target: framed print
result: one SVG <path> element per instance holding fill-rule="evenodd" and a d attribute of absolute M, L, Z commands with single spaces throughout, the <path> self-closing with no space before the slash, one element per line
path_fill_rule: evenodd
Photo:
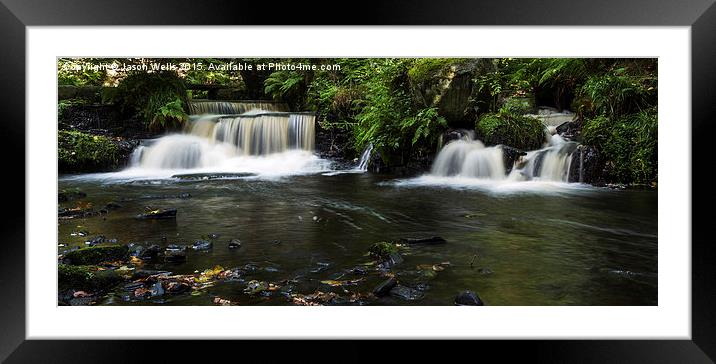
<path fill-rule="evenodd" d="M 708 145 L 715 81 L 711 71 L 716 9 L 709 0 L 680 6 L 639 2 L 531 4 L 457 2 L 448 7 L 420 2 L 408 7 L 396 2 L 357 6 L 343 22 L 362 26 L 337 26 L 308 8 L 280 6 L 263 25 L 252 14 L 267 13 L 263 4 L 217 2 L 211 11 L 188 3 L 107 5 L 93 2 L 53 3 L 4 1 L 2 9 L 5 56 L 0 59 L 8 117 L 3 126 L 8 143 L 5 246 L 0 282 L 4 292 L 2 356 L 10 361 L 122 361 L 134 355 L 166 359 L 180 343 L 153 343 L 144 339 L 360 339 L 329 344 L 340 353 L 366 359 L 383 344 L 365 339 L 490 339 L 474 343 L 487 351 L 502 352 L 516 344 L 542 361 L 648 361 L 708 362 L 714 357 L 712 249 L 704 236 L 706 192 L 699 185 L 709 164 L 699 146 Z M 211 356 L 231 344 L 225 341 L 186 344 Z M 236 348 L 269 350 L 277 344 L 241 341 Z M 299 354 L 307 349 L 296 342 L 283 344 Z M 99 339 L 79 349 L 73 340 Z"/>

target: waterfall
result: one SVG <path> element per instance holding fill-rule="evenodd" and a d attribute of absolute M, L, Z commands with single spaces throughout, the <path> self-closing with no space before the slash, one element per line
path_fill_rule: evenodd
<path fill-rule="evenodd" d="M 566 141 L 558 135 L 548 135 L 549 140 L 548 144 L 545 148 L 538 150 L 529 152 L 519 160 L 515 162 L 515 168 L 510 175 L 510 180 L 534 180 L 558 182 L 569 182 L 569 174 L 572 158 L 572 154 L 576 149 L 578 143 Z"/>
<path fill-rule="evenodd" d="M 362 153 L 361 157 L 360 157 L 358 165 L 356 169 L 360 171 L 367 171 L 368 167 L 368 163 L 370 159 L 372 151 L 373 151 L 373 144 L 369 143 Z"/>
<path fill-rule="evenodd" d="M 191 100 L 189 103 L 189 108 L 190 114 L 196 115 L 213 114 L 241 114 L 253 109 L 257 109 L 275 112 L 287 112 L 288 108 L 286 104 L 269 101 L 224 101 L 202 100 Z"/>
<path fill-rule="evenodd" d="M 517 158 L 510 173 L 506 176 L 506 156 L 501 146 L 486 147 L 481 141 L 467 138 L 456 139 L 446 144 L 439 152 L 433 164 L 430 175 L 434 177 L 451 177 L 498 181 L 503 180 L 515 182 L 520 181 L 530 181 L 569 182 L 569 173 L 573 154 L 578 144 L 574 142 L 566 141 L 558 135 L 554 127 L 546 127 L 545 132 L 546 143 L 543 148 L 526 152 L 526 155 Z"/>
<path fill-rule="evenodd" d="M 315 142 L 315 114 L 306 113 L 270 112 L 262 110 L 253 110 L 237 115 L 214 115 L 192 116 L 191 121 L 183 134 L 172 134 L 156 139 L 152 144 L 136 148 L 132 155 L 131 168 L 150 171 L 218 168 L 228 170 L 294 171 L 303 167 L 312 168 L 324 162 L 312 154 Z M 283 157 L 277 157 L 289 152 L 294 153 Z"/>
<path fill-rule="evenodd" d="M 464 140 L 456 140 L 447 144 L 439 153 L 431 169 L 431 174 L 437 176 L 453 176 L 499 180 L 505 178 L 505 170 L 502 149 L 499 147 L 485 147 L 483 143 L 477 140 L 468 141 Z"/>

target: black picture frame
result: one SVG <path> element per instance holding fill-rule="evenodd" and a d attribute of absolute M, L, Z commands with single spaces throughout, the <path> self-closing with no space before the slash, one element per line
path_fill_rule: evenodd
<path fill-rule="evenodd" d="M 561 362 L 712 362 L 716 356 L 716 271 L 713 264 L 716 259 L 716 250 L 709 239 L 706 227 L 710 218 L 707 189 L 710 153 L 705 150 L 715 122 L 711 119 L 716 113 L 716 8 L 713 0 L 665 1 L 633 0 L 556 0 L 545 2 L 522 0 L 457 1 L 447 2 L 421 0 L 405 1 L 364 1 L 348 4 L 325 1 L 278 3 L 218 0 L 161 0 L 157 1 L 127 0 L 120 2 L 93 0 L 56 1 L 48 0 L 0 0 L 0 48 L 4 53 L 0 58 L 0 98 L 5 106 L 3 119 L 0 123 L 6 175 L 2 197 L 4 210 L 0 255 L 0 360 L 11 362 L 118 362 L 133 358 L 143 361 L 180 359 L 193 348 L 202 353 L 240 352 L 256 347 L 279 348 L 288 352 L 294 343 L 272 343 L 268 344 L 217 342 L 186 343 L 135 341 L 46 341 L 25 339 L 25 195 L 33 192 L 25 188 L 25 51 L 27 26 L 109 25 L 313 25 L 355 24 L 374 25 L 525 25 L 594 26 L 691 26 L 692 106 L 692 196 L 698 196 L 692 203 L 692 340 L 616 341 L 563 341 L 483 342 L 457 346 L 452 343 L 443 343 L 443 360 L 457 359 L 467 355 L 485 359 L 495 354 L 504 359 L 519 357 L 532 361 Z M 394 343 L 362 341 L 322 345 L 321 353 L 329 348 L 340 353 L 342 360 L 374 359 L 379 353 L 396 352 L 404 359 L 423 355 L 427 348 L 402 350 Z"/>

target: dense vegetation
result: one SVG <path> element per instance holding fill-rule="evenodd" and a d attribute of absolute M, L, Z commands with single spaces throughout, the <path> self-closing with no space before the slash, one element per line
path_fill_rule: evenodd
<path fill-rule="evenodd" d="M 117 166 L 119 162 L 119 151 L 117 145 L 108 137 L 97 135 L 93 135 L 77 131 L 70 131 L 60 130 L 58 134 L 58 159 L 59 169 L 63 171 L 76 172 L 98 170 L 106 170 Z"/>
<path fill-rule="evenodd" d="M 645 184 L 655 182 L 657 177 L 657 64 L 655 59 L 430 59 L 353 59 L 238 59 L 226 60 L 198 59 L 178 59 L 169 61 L 258 63 L 273 61 L 319 65 L 314 69 L 242 72 L 223 70 L 195 70 L 163 72 L 59 72 L 59 84 L 115 86 L 103 98 L 120 106 L 123 112 L 140 117 L 148 128 L 156 130 L 176 129 L 186 121 L 188 99 L 206 97 L 206 91 L 187 91 L 187 84 L 220 84 L 235 87 L 242 97 L 270 98 L 288 103 L 293 110 L 316 111 L 322 128 L 347 131 L 351 136 L 354 156 L 371 142 L 387 165 L 401 165 L 412 159 L 435 153 L 441 135 L 451 128 L 472 128 L 487 145 L 504 144 L 525 150 L 539 148 L 544 140 L 544 131 L 538 120 L 524 115 L 536 112 L 536 106 L 550 106 L 559 110 L 568 109 L 576 113 L 580 132 L 576 137 L 578 141 L 596 147 L 601 156 L 605 181 Z M 143 64 L 155 61 L 150 59 L 125 59 L 121 62 Z M 82 61 L 99 63 L 108 60 L 88 59 Z M 75 62 L 79 60 L 60 60 L 60 65 Z"/>

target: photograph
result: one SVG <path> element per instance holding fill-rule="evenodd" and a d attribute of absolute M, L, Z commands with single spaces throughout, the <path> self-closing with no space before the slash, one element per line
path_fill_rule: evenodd
<path fill-rule="evenodd" d="M 43 241 L 43 250 L 57 254 L 57 306 L 658 306 L 658 58 L 150 58 L 62 57 L 57 57 L 57 241 Z"/>

